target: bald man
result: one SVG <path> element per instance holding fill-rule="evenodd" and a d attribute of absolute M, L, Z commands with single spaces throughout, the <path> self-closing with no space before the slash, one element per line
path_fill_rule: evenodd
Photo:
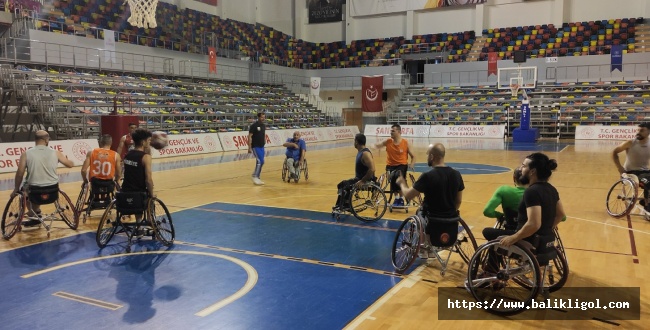
<path fill-rule="evenodd" d="M 306 149 L 306 144 L 304 140 L 300 138 L 301 136 L 299 131 L 295 131 L 292 138 L 288 138 L 286 142 L 282 145 L 287 148 L 286 150 L 286 163 L 290 173 L 290 179 L 298 179 L 296 170 L 304 161 Z"/>
<path fill-rule="evenodd" d="M 434 145 L 430 145 L 427 151 L 427 164 L 433 169 L 421 175 L 411 188 L 407 187 L 404 177 L 398 178 L 397 182 L 405 198 L 412 200 L 421 193 L 424 193 L 423 208 L 423 212 L 426 217 L 450 219 L 455 218 L 459 216 L 459 210 L 462 200 L 462 192 L 465 187 L 461 174 L 457 170 L 445 165 L 445 148 L 443 144 L 438 143 Z M 426 233 L 432 233 L 431 226 L 433 222 L 429 221 L 427 224 Z"/>
<path fill-rule="evenodd" d="M 73 167 L 74 163 L 68 159 L 59 151 L 48 147 L 50 138 L 49 134 L 43 130 L 38 130 L 35 135 L 35 147 L 32 148 L 21 154 L 15 177 L 15 188 L 11 195 L 14 195 L 20 190 L 25 172 L 27 171 L 26 186 L 28 190 L 32 187 L 37 187 L 42 188 L 56 186 L 58 185 L 58 176 L 56 171 L 59 162 L 69 168 Z M 36 220 L 22 222 L 23 226 L 38 225 L 40 222 Z M 35 213 L 40 213 L 40 205 L 33 204 L 32 209 Z"/>

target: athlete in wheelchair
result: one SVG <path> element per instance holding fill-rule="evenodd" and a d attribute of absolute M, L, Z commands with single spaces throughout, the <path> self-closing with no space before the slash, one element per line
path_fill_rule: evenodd
<path fill-rule="evenodd" d="M 119 183 L 122 173 L 121 158 L 118 153 L 110 149 L 112 144 L 112 138 L 110 134 L 105 134 L 100 137 L 99 144 L 100 147 L 88 152 L 81 169 L 81 173 L 83 180 L 82 187 L 76 203 L 76 209 L 79 214 L 84 224 L 92 210 L 105 209 L 111 202 L 114 198 L 114 194 L 119 188 Z"/>
<path fill-rule="evenodd" d="M 641 123 L 638 127 L 638 131 L 635 139 L 626 141 L 614 149 L 612 154 L 615 166 L 622 177 L 611 187 L 607 197 L 607 210 L 610 215 L 614 217 L 622 217 L 628 215 L 637 205 L 637 200 L 642 205 L 638 208 L 646 220 L 650 220 L 650 202 L 648 193 L 650 176 L 650 141 L 649 137 L 650 133 L 650 123 Z M 618 154 L 624 151 L 626 152 L 626 159 L 624 165 L 621 164 Z M 638 189 L 643 188 L 643 198 L 638 198 Z"/>
<path fill-rule="evenodd" d="M 332 210 L 332 216 L 338 221 L 343 213 L 351 213 L 358 219 L 365 222 L 371 222 L 376 221 L 382 217 L 386 210 L 386 198 L 384 192 L 377 184 L 374 176 L 375 168 L 373 158 L 369 149 L 365 147 L 366 141 L 365 135 L 360 133 L 355 136 L 354 145 L 358 151 L 355 163 L 355 177 L 351 179 L 341 181 L 337 186 L 338 190 L 338 195 L 336 203 Z"/>
<path fill-rule="evenodd" d="M 480 246 L 469 263 L 468 276 L 465 286 L 478 302 L 523 302 L 518 308 L 507 308 L 502 304 L 488 304 L 486 310 L 498 314 L 511 315 L 524 311 L 542 290 L 545 296 L 561 287 L 568 276 L 568 266 L 564 264 L 564 268 L 558 273 L 559 279 L 549 276 L 553 261 L 558 258 L 558 251 L 554 243 L 556 239 L 554 229 L 565 216 L 564 210 L 557 190 L 547 181 L 557 166 L 556 161 L 541 153 L 534 153 L 527 157 L 520 168 L 522 173 L 520 181 L 524 184 L 531 184 L 526 190 L 518 209 L 518 228 L 515 232 L 504 229 L 499 232 L 491 231 L 490 241 Z M 562 282 L 559 286 L 555 281 Z"/>
<path fill-rule="evenodd" d="M 374 145 L 377 149 L 386 148 L 386 173 L 382 175 L 378 181 L 381 188 L 388 193 L 387 199 L 389 203 L 394 202 L 389 205 L 389 209 L 392 213 L 393 208 L 399 209 L 403 209 L 408 212 L 409 201 L 403 199 L 399 187 L 396 183 L 396 180 L 400 175 L 406 178 L 409 167 L 413 169 L 415 162 L 415 157 L 411 151 L 407 140 L 401 137 L 401 126 L 398 124 L 392 124 L 390 131 L 391 137 Z M 412 183 L 415 181 L 411 174 Z M 408 162 L 409 156 L 412 161 Z"/>
<path fill-rule="evenodd" d="M 293 134 L 293 138 L 288 138 L 287 141 L 282 145 L 287 148 L 286 150 L 286 159 L 283 165 L 282 174 L 282 180 L 288 183 L 292 180 L 297 183 L 303 173 L 305 180 L 308 180 L 308 174 L 307 161 L 305 157 L 306 151 L 306 145 L 304 140 L 300 138 L 300 133 L 296 130 Z"/>
<path fill-rule="evenodd" d="M 430 145 L 427 151 L 428 165 L 433 169 L 421 175 L 411 188 L 407 186 L 404 178 L 400 176 L 397 182 L 404 197 L 410 200 L 417 199 L 421 193 L 425 194 L 421 206 L 414 216 L 408 217 L 400 226 L 395 237 L 391 254 L 391 259 L 397 272 L 401 273 L 410 267 L 418 255 L 422 258 L 434 257 L 442 264 L 441 275 L 445 274 L 452 252 L 458 253 L 463 261 L 467 263 L 476 250 L 477 246 L 474 236 L 466 223 L 459 215 L 459 209 L 462 199 L 462 193 L 464 186 L 461 174 L 454 169 L 444 165 L 445 148 L 442 144 Z M 441 256 L 441 251 L 447 251 L 446 259 Z"/>
<path fill-rule="evenodd" d="M 41 226 L 45 227 L 49 238 L 53 220 L 61 220 L 72 229 L 76 229 L 78 225 L 77 213 L 68 196 L 59 189 L 57 171 L 58 162 L 69 168 L 73 166 L 73 162 L 65 157 L 60 151 L 49 148 L 49 135 L 46 131 L 40 130 L 35 133 L 35 146 L 21 154 L 15 177 L 15 187 L 2 215 L 1 227 L 4 238 L 8 240 L 24 227 Z M 41 206 L 54 204 L 54 210 L 50 213 L 43 212 Z M 23 183 L 23 177 L 26 171 L 27 175 Z"/>
<path fill-rule="evenodd" d="M 124 233 L 127 237 L 127 244 L 126 251 L 130 252 L 133 239 L 145 236 L 150 236 L 167 246 L 172 244 L 175 237 L 175 233 L 171 217 L 167 208 L 160 200 L 155 197 L 151 168 L 151 156 L 144 151 L 149 145 L 152 134 L 147 129 L 138 128 L 131 134 L 135 147 L 126 154 L 124 161 L 124 179 L 121 191 L 115 194 L 115 198 L 105 210 L 96 233 L 96 242 L 100 248 L 104 248 L 116 233 Z"/>

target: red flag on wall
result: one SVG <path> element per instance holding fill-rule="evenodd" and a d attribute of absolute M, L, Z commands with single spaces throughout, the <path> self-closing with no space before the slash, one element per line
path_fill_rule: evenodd
<path fill-rule="evenodd" d="M 383 83 L 383 76 L 362 76 L 362 112 L 381 112 L 383 109 L 382 105 Z"/>
<path fill-rule="evenodd" d="M 217 73 L 216 56 L 217 55 L 215 47 L 208 47 L 209 61 L 209 72 L 212 73 Z"/>
<path fill-rule="evenodd" d="M 488 76 L 493 75 L 491 74 L 497 75 L 497 70 L 498 72 L 497 65 L 498 57 L 496 52 L 489 52 L 488 55 Z"/>

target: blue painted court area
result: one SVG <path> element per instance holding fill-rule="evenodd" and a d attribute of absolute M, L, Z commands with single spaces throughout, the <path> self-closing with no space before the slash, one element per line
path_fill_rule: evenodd
<path fill-rule="evenodd" d="M 520 151 L 541 152 L 559 152 L 569 146 L 573 145 L 573 143 L 564 143 L 552 141 L 537 141 L 539 142 L 532 143 L 510 142 L 506 143 L 504 150 Z"/>
<path fill-rule="evenodd" d="M 3 289 L 0 317 L 6 329 L 35 328 L 72 329 L 112 328 L 145 329 L 284 329 L 291 328 L 324 329 L 342 328 L 402 279 L 391 273 L 390 249 L 398 222 L 382 221 L 372 224 L 364 224 L 349 216 L 336 223 L 328 213 L 216 203 L 174 213 L 173 217 L 177 236 L 175 245 L 168 248 L 146 239 L 135 245 L 133 253 L 125 254 L 124 237 L 115 237 L 106 248 L 98 250 L 93 233 L 85 233 L 0 253 L 0 284 Z"/>

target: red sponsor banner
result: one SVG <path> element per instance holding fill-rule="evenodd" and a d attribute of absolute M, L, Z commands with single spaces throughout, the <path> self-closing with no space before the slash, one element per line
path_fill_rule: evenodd
<path fill-rule="evenodd" d="M 209 63 L 209 72 L 211 73 L 215 73 L 216 75 L 217 71 L 216 56 L 217 55 L 215 47 L 208 47 Z"/>
<path fill-rule="evenodd" d="M 362 76 L 362 112 L 381 112 L 383 109 L 382 104 L 383 82 L 383 76 Z"/>
<path fill-rule="evenodd" d="M 488 76 L 493 75 L 491 74 L 497 75 L 498 67 L 497 63 L 498 59 L 498 56 L 496 52 L 489 52 L 488 55 Z"/>

